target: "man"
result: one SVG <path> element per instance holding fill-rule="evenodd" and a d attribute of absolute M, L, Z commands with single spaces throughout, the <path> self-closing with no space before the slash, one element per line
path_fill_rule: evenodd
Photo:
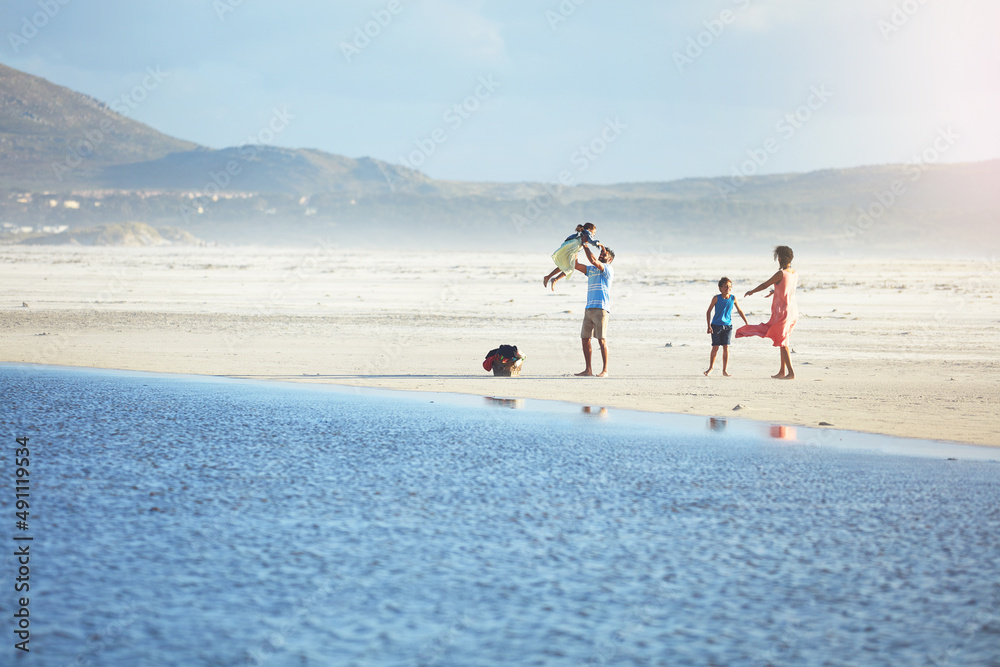
<path fill-rule="evenodd" d="M 610 305 L 610 290 L 614 274 L 611 265 L 615 256 L 613 251 L 602 246 L 599 258 L 595 259 L 589 247 L 584 244 L 583 249 L 591 266 L 587 266 L 577 261 L 574 268 L 588 276 L 588 295 L 582 329 L 582 347 L 586 365 L 585 370 L 575 375 L 580 376 L 593 376 L 592 363 L 592 349 L 591 338 L 598 338 L 604 367 L 597 377 L 606 377 L 608 373 L 608 349 L 606 339 Z"/>

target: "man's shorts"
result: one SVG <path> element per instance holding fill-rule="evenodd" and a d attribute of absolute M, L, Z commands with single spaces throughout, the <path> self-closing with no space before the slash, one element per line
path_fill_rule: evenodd
<path fill-rule="evenodd" d="M 587 308 L 585 312 L 581 334 L 582 338 L 586 339 L 590 338 L 605 339 L 609 316 L 608 311 L 598 308 Z"/>
<path fill-rule="evenodd" d="M 712 346 L 727 346 L 731 344 L 732 329 L 732 325 L 716 325 L 712 324 Z"/>

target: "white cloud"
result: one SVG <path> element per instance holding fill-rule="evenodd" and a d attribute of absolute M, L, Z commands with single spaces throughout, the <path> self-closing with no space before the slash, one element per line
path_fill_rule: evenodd
<path fill-rule="evenodd" d="M 736 29 L 760 32 L 765 32 L 777 29 L 786 30 L 800 24 L 803 28 L 815 29 L 815 26 L 857 18 L 859 5 L 851 2 L 804 2 L 800 0 L 734 0 L 735 11 L 739 17 L 735 24 Z"/>
<path fill-rule="evenodd" d="M 430 0 L 414 6 L 413 10 L 420 13 L 419 21 L 423 23 L 423 29 L 427 31 L 427 38 L 432 46 L 443 46 L 457 57 L 486 64 L 499 65 L 506 62 L 507 55 L 500 24 L 487 18 L 465 3 L 449 0 Z"/>

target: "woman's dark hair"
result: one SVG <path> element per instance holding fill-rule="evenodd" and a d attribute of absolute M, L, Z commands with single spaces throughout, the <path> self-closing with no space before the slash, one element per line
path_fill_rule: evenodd
<path fill-rule="evenodd" d="M 783 269 L 790 265 L 794 257 L 793 250 L 787 246 L 782 245 L 774 247 L 773 256 L 779 263 L 779 264 Z"/>
<path fill-rule="evenodd" d="M 729 283 L 732 281 L 727 277 L 722 277 L 718 282 L 718 287 L 721 291 L 727 283 Z"/>

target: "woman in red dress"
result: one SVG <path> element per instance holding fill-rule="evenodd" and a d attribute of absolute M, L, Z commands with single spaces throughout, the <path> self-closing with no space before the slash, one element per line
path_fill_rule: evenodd
<path fill-rule="evenodd" d="M 778 261 L 780 268 L 771 278 L 744 294 L 748 296 L 772 286 L 772 291 L 765 296 L 773 298 L 771 306 L 771 315 L 768 322 L 756 325 L 746 325 L 736 330 L 736 338 L 755 336 L 770 338 L 773 342 L 773 346 L 780 347 L 781 366 L 778 374 L 771 376 L 776 379 L 795 379 L 789 353 L 789 336 L 797 321 L 798 309 L 795 297 L 795 289 L 797 285 L 797 273 L 790 267 L 794 256 L 792 249 L 787 246 L 777 246 L 774 250 L 774 258 Z"/>

